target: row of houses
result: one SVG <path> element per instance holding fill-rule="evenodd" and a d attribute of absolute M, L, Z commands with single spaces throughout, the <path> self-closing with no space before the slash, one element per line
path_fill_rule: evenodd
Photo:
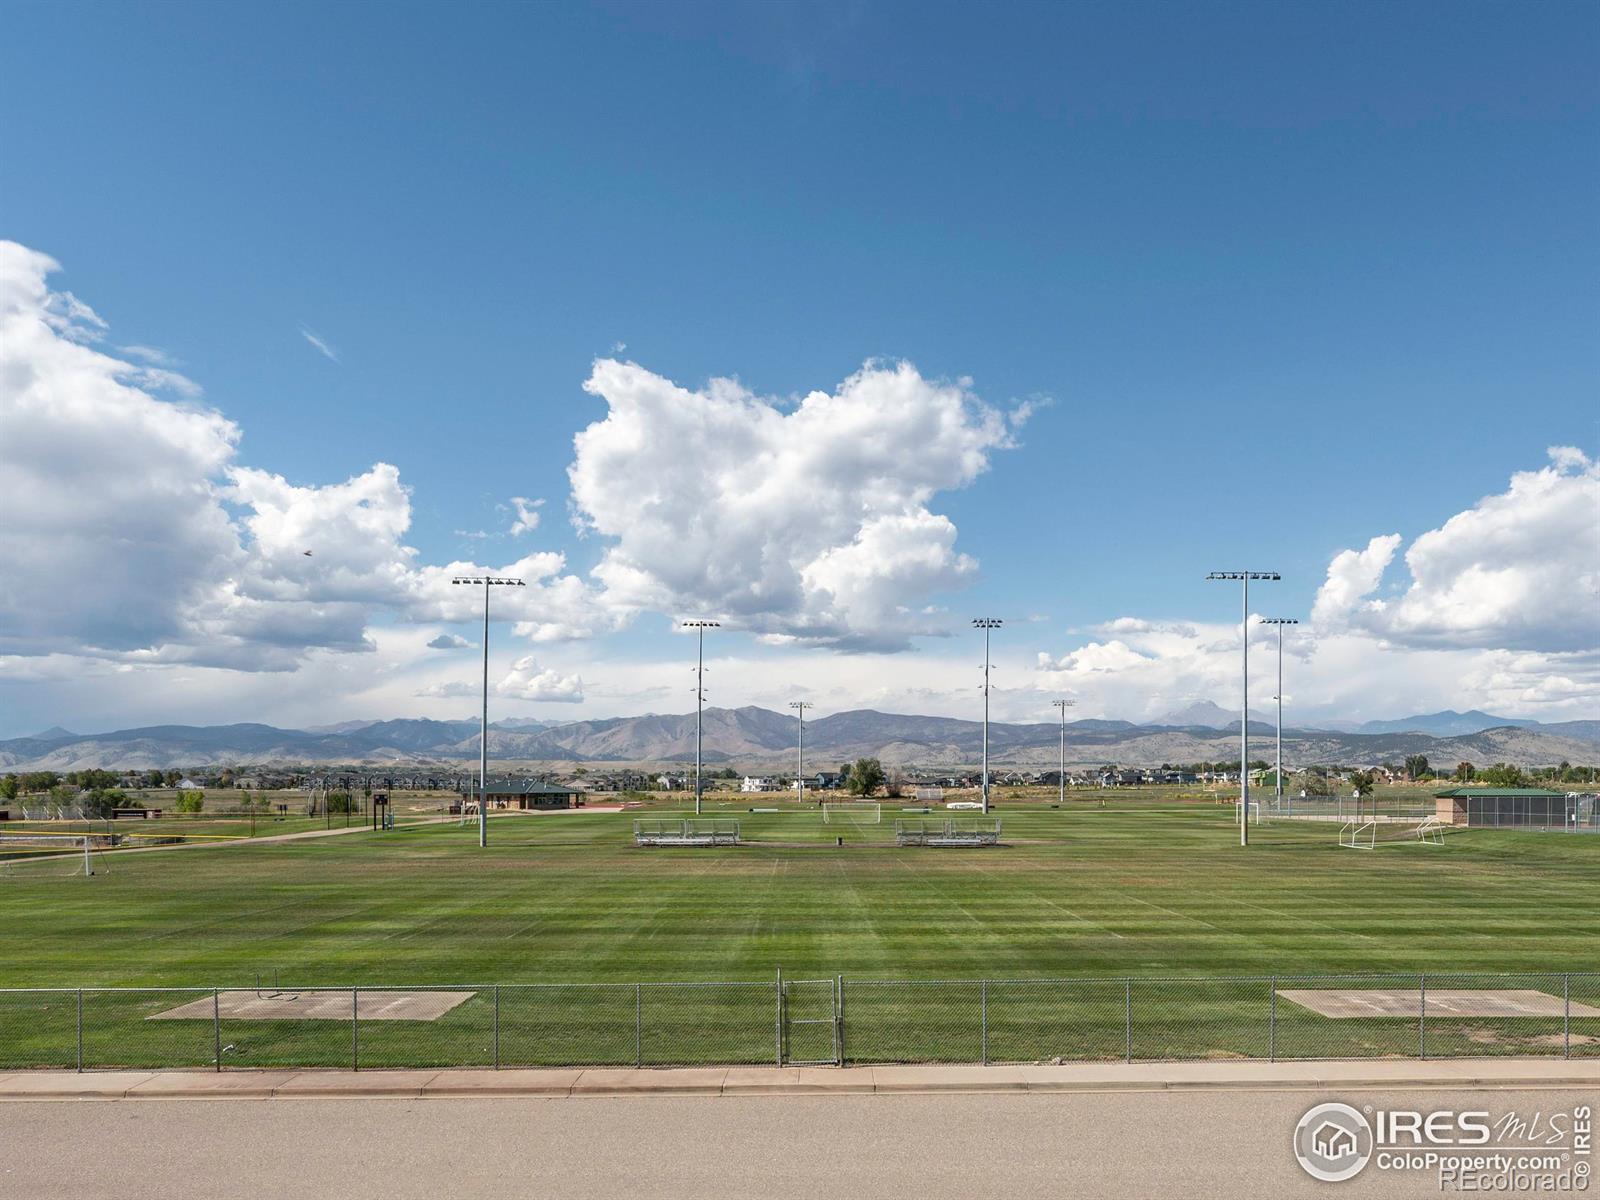
<path fill-rule="evenodd" d="M 832 771 L 821 771 L 798 780 L 794 775 L 780 776 L 744 776 L 741 781 L 741 793 L 794 792 L 803 784 L 805 791 L 817 791 L 836 790 L 844 786 L 844 777 L 841 773 Z"/>

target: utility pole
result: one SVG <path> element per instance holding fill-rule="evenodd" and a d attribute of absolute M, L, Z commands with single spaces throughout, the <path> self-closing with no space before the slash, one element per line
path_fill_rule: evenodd
<path fill-rule="evenodd" d="M 481 585 L 483 589 L 482 690 L 482 700 L 480 734 L 480 763 L 478 796 L 479 818 L 479 848 L 487 848 L 487 737 L 490 587 L 495 586 L 526 586 L 520 578 L 487 575 L 456 577 L 450 581 L 456 585 Z"/>
<path fill-rule="evenodd" d="M 990 644 L 991 630 L 1002 627 L 1003 621 L 999 618 L 985 617 L 972 620 L 972 626 L 983 629 L 985 636 L 985 653 L 983 691 L 983 697 L 982 790 L 982 810 L 986 815 L 989 811 L 989 800 L 990 788 L 988 738 L 990 680 Z"/>
<path fill-rule="evenodd" d="M 1249 618 L 1248 585 L 1251 579 L 1277 581 L 1282 577 L 1276 572 L 1240 571 L 1209 572 L 1206 580 L 1236 580 L 1242 582 L 1242 665 L 1241 736 L 1241 777 L 1240 846 L 1248 846 L 1249 784 L 1248 739 L 1248 700 L 1249 676 L 1248 672 Z"/>
<path fill-rule="evenodd" d="M 804 727 L 804 709 L 815 706 L 810 702 L 800 701 L 789 702 L 789 707 L 796 710 L 798 719 L 797 740 L 797 769 L 796 782 L 797 802 L 804 804 L 803 761 Z"/>
<path fill-rule="evenodd" d="M 1064 806 L 1065 798 L 1065 762 L 1067 711 L 1069 707 L 1075 706 L 1075 700 L 1062 698 L 1054 700 L 1052 704 L 1060 710 L 1061 725 L 1060 734 L 1060 748 L 1058 774 L 1058 803 Z"/>
<path fill-rule="evenodd" d="M 1297 619 L 1281 618 L 1263 618 L 1263 624 L 1275 626 L 1277 633 L 1277 695 L 1276 750 L 1275 785 L 1275 808 L 1281 811 L 1283 794 L 1283 770 L 1282 747 L 1283 713 L 1283 626 L 1288 625 L 1295 625 L 1299 623 Z"/>
<path fill-rule="evenodd" d="M 703 646 L 705 629 L 720 627 L 718 622 L 701 620 L 684 621 L 682 626 L 697 630 L 698 643 L 696 675 L 697 679 L 696 691 L 697 697 L 695 769 L 695 814 L 700 815 L 702 811 L 702 746 L 704 689 L 703 684 Z"/>

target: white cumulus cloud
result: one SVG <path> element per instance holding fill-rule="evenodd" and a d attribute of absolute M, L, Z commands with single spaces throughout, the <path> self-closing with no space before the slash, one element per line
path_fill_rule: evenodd
<path fill-rule="evenodd" d="M 510 536 L 517 537 L 534 531 L 538 528 L 541 514 L 539 510 L 546 502 L 541 498 L 532 500 L 519 496 L 511 498 L 514 514 L 514 518 L 509 530 Z"/>
<path fill-rule="evenodd" d="M 481 597 L 449 583 L 453 575 L 481 573 L 479 564 L 421 565 L 404 539 L 411 524 L 411 495 L 394 466 L 380 462 L 342 482 L 309 486 L 236 461 L 240 430 L 222 415 L 193 402 L 198 390 L 138 350 L 132 363 L 102 350 L 107 323 L 82 302 L 47 285 L 57 263 L 14 242 L 0 242 L 0 478 L 0 655 L 97 657 L 135 666 L 189 664 L 245 670 L 294 670 L 315 650 L 371 652 L 374 616 L 384 612 L 405 622 L 481 620 Z M 596 601 L 595 591 L 567 572 L 560 553 L 536 552 L 486 569 L 527 578 L 527 588 L 504 589 L 494 608 L 522 636 L 542 642 L 616 628 L 624 618 Z"/>
<path fill-rule="evenodd" d="M 553 669 L 540 667 L 534 656 L 526 656 L 515 661 L 510 670 L 496 685 L 495 691 L 501 696 L 530 701 L 581 702 L 583 698 L 583 680 L 577 675 L 564 675 Z"/>
<path fill-rule="evenodd" d="M 1475 648 L 1558 653 L 1593 651 L 1600 647 L 1600 466 L 1575 448 L 1556 447 L 1544 468 L 1514 473 L 1507 491 L 1487 497 L 1412 541 L 1404 556 L 1410 583 L 1395 597 L 1376 594 L 1402 540 L 1398 533 L 1374 538 L 1364 551 L 1343 551 L 1333 559 L 1313 611 L 1319 626 L 1365 632 L 1398 644 L 1439 648 Z"/>
<path fill-rule="evenodd" d="M 787 407 L 755 395 L 731 380 L 720 379 L 699 390 L 686 389 L 633 363 L 598 360 L 584 388 L 607 402 L 608 414 L 576 436 L 576 458 L 569 470 L 575 516 L 581 529 L 612 539 L 594 573 L 614 608 L 711 617 L 777 641 L 856 649 L 903 649 L 913 636 L 942 632 L 938 614 L 926 611 L 935 596 L 970 582 L 978 564 L 955 548 L 956 526 L 929 507 L 937 493 L 966 486 L 988 467 L 992 453 L 1013 445 L 1014 421 L 976 399 L 965 384 L 926 380 L 909 363 L 868 364 L 832 392 L 814 391 Z"/>

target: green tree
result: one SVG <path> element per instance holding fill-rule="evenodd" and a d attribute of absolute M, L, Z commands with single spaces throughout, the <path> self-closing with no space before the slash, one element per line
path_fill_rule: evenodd
<path fill-rule="evenodd" d="M 1308 796 L 1322 796 L 1330 794 L 1331 790 L 1328 782 L 1326 770 L 1319 768 L 1310 768 L 1300 777 L 1300 785 Z"/>
<path fill-rule="evenodd" d="M 1420 780 L 1428 776 L 1429 770 L 1429 760 L 1425 755 L 1415 754 L 1406 757 L 1404 765 L 1407 778 L 1414 781 Z"/>
<path fill-rule="evenodd" d="M 95 788 L 81 794 L 78 801 L 87 817 L 94 818 L 109 818 L 114 815 L 115 809 L 133 807 L 123 790 L 112 788 Z"/>
<path fill-rule="evenodd" d="M 1479 779 L 1491 787 L 1504 788 L 1526 787 L 1529 780 L 1519 767 L 1504 763 L 1498 763 L 1480 773 Z"/>
<path fill-rule="evenodd" d="M 850 768 L 847 783 L 848 790 L 853 794 L 865 797 L 873 795 L 885 782 L 885 773 L 879 760 L 875 758 L 860 758 Z"/>
<path fill-rule="evenodd" d="M 176 811 L 183 813 L 198 813 L 202 811 L 205 795 L 204 791 L 196 790 L 185 790 L 178 793 L 175 803 Z"/>
<path fill-rule="evenodd" d="M 184 775 L 179 769 L 172 768 L 165 771 L 163 778 L 167 787 L 176 787 Z"/>
<path fill-rule="evenodd" d="M 0 798 L 8 800 L 16 799 L 20 790 L 20 780 L 15 774 L 7 774 L 0 782 Z"/>
<path fill-rule="evenodd" d="M 1454 773 L 1454 780 L 1464 783 L 1471 782 L 1476 777 L 1476 769 L 1470 761 L 1462 761 L 1457 764 Z"/>

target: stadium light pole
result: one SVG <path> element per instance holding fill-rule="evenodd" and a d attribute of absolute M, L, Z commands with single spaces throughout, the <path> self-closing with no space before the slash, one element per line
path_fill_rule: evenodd
<path fill-rule="evenodd" d="M 480 736 L 479 809 L 479 847 L 487 847 L 487 798 L 486 785 L 487 755 L 487 723 L 490 588 L 494 586 L 526 586 L 521 578 L 486 576 L 467 576 L 451 578 L 454 585 L 481 585 L 483 589 L 482 699 Z"/>
<path fill-rule="evenodd" d="M 1283 762 L 1282 758 L 1283 702 L 1283 626 L 1288 625 L 1295 625 L 1299 623 L 1297 619 L 1283 618 L 1263 618 L 1263 624 L 1275 626 L 1277 631 L 1277 696 L 1275 789 L 1275 806 L 1281 810 L 1283 789 L 1282 784 Z"/>
<path fill-rule="evenodd" d="M 797 736 L 797 774 L 796 778 L 797 802 L 804 804 L 803 767 L 804 711 L 807 707 L 813 707 L 812 702 L 798 701 L 789 702 L 789 708 L 796 710 L 798 719 Z"/>
<path fill-rule="evenodd" d="M 983 617 L 972 620 L 972 625 L 983 630 L 985 635 L 985 652 L 983 694 L 982 775 L 982 810 L 986 815 L 989 811 L 989 790 L 990 786 L 988 741 L 990 675 L 990 643 L 991 631 L 1002 626 L 1002 618 Z"/>
<path fill-rule="evenodd" d="M 1054 700 L 1052 704 L 1060 710 L 1060 749 L 1058 773 L 1058 803 L 1064 805 L 1065 793 L 1065 771 L 1066 725 L 1067 709 L 1075 705 L 1075 700 L 1062 698 Z"/>
<path fill-rule="evenodd" d="M 1248 812 L 1249 808 L 1248 755 L 1248 620 L 1249 616 L 1248 585 L 1251 580 L 1279 581 L 1282 577 L 1276 572 L 1250 571 L 1222 571 L 1208 573 L 1206 580 L 1240 581 L 1242 585 L 1242 673 L 1243 691 L 1241 705 L 1241 783 L 1240 846 L 1248 846 Z"/>
<path fill-rule="evenodd" d="M 696 725 L 695 778 L 695 812 L 698 817 L 702 811 L 702 716 L 704 691 L 703 686 L 703 646 L 705 629 L 721 627 L 718 622 L 702 620 L 683 621 L 684 628 L 696 629 L 698 640 L 697 665 L 697 702 Z"/>

